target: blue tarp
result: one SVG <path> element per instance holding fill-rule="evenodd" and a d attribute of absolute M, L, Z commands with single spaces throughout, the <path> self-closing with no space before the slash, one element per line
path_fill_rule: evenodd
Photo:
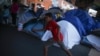
<path fill-rule="evenodd" d="M 81 24 L 80 26 L 78 22 L 78 27 L 77 25 L 76 27 L 77 24 L 76 25 L 75 23 L 74 20 L 76 21 L 76 19 L 73 19 L 72 21 L 70 18 L 73 17 L 80 19 L 77 21 L 81 20 L 80 21 L 82 24 L 86 32 L 86 34 L 89 34 L 90 31 L 96 28 L 94 27 L 95 25 L 95 23 L 93 19 L 88 13 L 87 11 L 80 9 L 76 9 L 68 11 L 64 14 L 65 16 L 65 18 L 63 19 L 68 20 L 70 19 L 70 21 L 73 22 L 74 22 L 74 23 L 71 24 L 75 24 L 75 25 L 75 26 L 79 31 L 79 28 L 77 28 L 81 26 Z M 83 29 L 82 30 L 83 32 Z"/>
<path fill-rule="evenodd" d="M 86 33 L 86 32 L 82 24 L 78 18 L 79 17 L 72 16 L 70 17 L 65 17 L 64 20 L 66 20 L 70 22 L 75 26 L 78 31 L 81 37 L 82 36 L 84 35 L 85 37 Z"/>

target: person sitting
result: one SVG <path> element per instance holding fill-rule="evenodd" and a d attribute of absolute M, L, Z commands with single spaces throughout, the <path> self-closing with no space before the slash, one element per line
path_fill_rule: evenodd
<path fill-rule="evenodd" d="M 31 12 L 36 18 L 35 6 L 35 4 L 33 2 L 31 5 L 31 9 L 29 6 L 30 11 L 29 9 L 30 14 Z"/>
<path fill-rule="evenodd" d="M 43 13 L 44 9 L 41 4 L 37 4 L 37 8 L 36 15 L 38 19 L 42 13 Z"/>

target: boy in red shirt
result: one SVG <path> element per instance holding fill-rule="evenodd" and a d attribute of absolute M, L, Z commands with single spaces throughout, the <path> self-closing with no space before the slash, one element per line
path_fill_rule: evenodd
<path fill-rule="evenodd" d="M 53 36 L 53 38 L 49 39 L 46 43 L 44 49 L 44 56 L 47 56 L 48 47 L 51 45 L 54 45 L 52 44 L 57 43 L 63 51 L 67 54 L 69 55 L 67 56 L 72 56 L 69 50 L 66 49 L 63 43 L 63 37 L 60 31 L 60 28 L 56 22 L 57 21 L 52 20 L 52 14 L 51 13 L 47 13 L 46 15 L 45 13 L 45 17 L 46 25 L 44 29 L 47 30 L 51 31 L 51 32 Z M 33 31 L 35 31 L 34 29 Z"/>

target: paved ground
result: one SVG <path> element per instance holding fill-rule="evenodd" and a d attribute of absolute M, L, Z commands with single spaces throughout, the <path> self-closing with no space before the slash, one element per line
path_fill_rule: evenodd
<path fill-rule="evenodd" d="M 18 32 L 16 28 L 10 26 L 0 25 L 0 56 L 43 56 L 43 42 L 38 39 L 35 39 L 37 38 L 30 35 L 23 32 Z M 72 48 L 74 49 L 69 50 L 72 52 L 73 56 L 88 56 L 88 54 L 90 50 L 91 49 L 87 47 L 82 45 L 78 45 L 74 47 Z M 59 48 L 53 46 L 49 48 L 48 56 L 66 56 L 64 52 Z"/>

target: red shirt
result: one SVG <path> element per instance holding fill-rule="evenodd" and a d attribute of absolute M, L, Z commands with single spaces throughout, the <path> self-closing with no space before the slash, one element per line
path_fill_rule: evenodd
<path fill-rule="evenodd" d="M 55 21 L 51 20 L 46 26 L 46 30 L 50 30 L 52 32 L 53 38 L 55 41 L 58 41 L 59 39 L 58 35 L 57 37 L 58 33 L 58 25 Z M 63 41 L 63 37 L 60 31 L 60 40 Z"/>
<path fill-rule="evenodd" d="M 13 3 L 11 7 L 11 13 L 17 13 L 19 8 L 18 4 L 17 3 Z"/>

